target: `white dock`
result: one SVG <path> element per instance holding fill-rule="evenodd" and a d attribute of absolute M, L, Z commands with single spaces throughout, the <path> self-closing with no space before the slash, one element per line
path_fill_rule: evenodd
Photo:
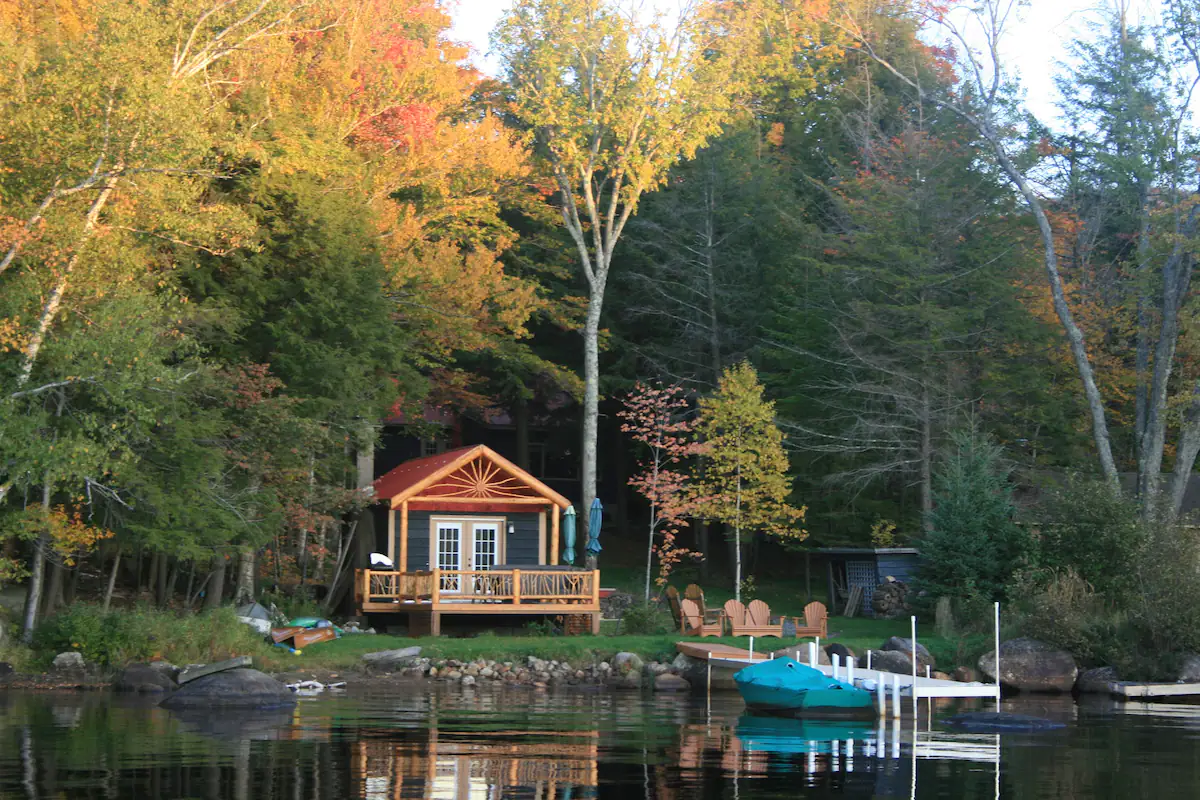
<path fill-rule="evenodd" d="M 1109 684 L 1110 693 L 1122 699 L 1141 699 L 1187 697 L 1200 697 L 1200 683 L 1142 683 L 1114 682 Z"/>

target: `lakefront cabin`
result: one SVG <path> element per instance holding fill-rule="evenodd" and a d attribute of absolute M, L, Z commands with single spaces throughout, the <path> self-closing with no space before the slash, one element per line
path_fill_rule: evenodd
<path fill-rule="evenodd" d="M 387 504 L 387 557 L 392 567 L 356 570 L 355 599 L 360 614 L 406 614 L 411 635 L 440 635 L 443 615 L 563 617 L 567 632 L 599 631 L 600 613 L 599 571 L 559 565 L 562 514 L 570 505 L 567 499 L 488 447 L 479 444 L 407 461 L 374 481 L 375 498 Z"/>

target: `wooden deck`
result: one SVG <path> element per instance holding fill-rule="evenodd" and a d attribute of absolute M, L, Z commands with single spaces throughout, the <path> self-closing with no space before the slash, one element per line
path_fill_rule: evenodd
<path fill-rule="evenodd" d="M 600 578 L 598 570 L 543 569 L 535 566 L 529 568 L 459 571 L 438 570 L 415 572 L 357 570 L 355 581 L 356 604 L 360 613 L 384 613 L 429 615 L 430 632 L 434 635 L 440 634 L 440 619 L 443 614 L 470 615 L 589 615 L 593 634 L 599 632 L 600 610 Z"/>

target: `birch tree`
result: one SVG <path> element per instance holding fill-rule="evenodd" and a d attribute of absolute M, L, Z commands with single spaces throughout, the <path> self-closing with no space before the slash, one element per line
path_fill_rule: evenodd
<path fill-rule="evenodd" d="M 588 508 L 596 494 L 599 385 L 599 341 L 603 305 L 615 249 L 641 198 L 662 184 L 671 165 L 690 157 L 716 133 L 732 111 L 731 99 L 740 71 L 733 68 L 711 23 L 714 4 L 706 0 L 686 0 L 673 20 L 661 15 L 644 18 L 639 3 L 616 0 L 517 0 L 493 36 L 493 47 L 501 57 L 513 95 L 512 113 L 529 131 L 533 146 L 553 179 L 563 223 L 574 245 L 587 287 L 588 302 L 584 328 L 584 400 L 582 427 L 583 507 Z"/>

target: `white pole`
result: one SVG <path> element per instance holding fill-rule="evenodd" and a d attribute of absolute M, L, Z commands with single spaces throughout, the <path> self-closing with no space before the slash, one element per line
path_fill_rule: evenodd
<path fill-rule="evenodd" d="M 752 635 L 749 639 L 749 657 L 752 662 L 754 658 L 754 638 Z"/>
<path fill-rule="evenodd" d="M 916 623 L 917 617 L 914 615 L 910 617 L 911 627 L 911 643 L 912 649 L 911 653 L 912 667 L 912 700 L 914 719 L 915 721 L 918 713 L 917 682 L 917 661 L 918 663 L 917 648 Z"/>
<path fill-rule="evenodd" d="M 854 673 L 855 671 L 856 661 L 853 656 L 848 656 L 846 664 L 846 682 L 853 685 L 855 676 Z"/>
<path fill-rule="evenodd" d="M 817 666 L 817 646 L 815 642 L 808 643 L 809 655 L 809 666 L 815 669 Z"/>
<path fill-rule="evenodd" d="M 1001 683 L 1000 660 L 1000 604 L 997 600 L 994 607 L 995 613 L 994 634 L 995 656 L 996 701 L 996 708 L 998 714 L 1000 711 L 1001 693 L 1000 689 Z"/>
<path fill-rule="evenodd" d="M 900 697 L 900 687 L 898 674 L 893 674 L 892 693 L 892 712 L 895 717 L 899 718 L 901 714 Z"/>
<path fill-rule="evenodd" d="M 833 680 L 838 680 L 840 661 L 840 656 L 835 653 L 831 655 L 832 674 Z"/>
<path fill-rule="evenodd" d="M 872 651 L 868 649 L 867 654 L 866 669 L 870 670 L 872 667 Z"/>
<path fill-rule="evenodd" d="M 885 718 L 887 713 L 886 688 L 881 674 L 876 686 L 877 694 L 877 702 L 879 713 L 881 719 Z M 883 745 L 881 740 L 880 746 Z M 882 740 L 882 735 L 880 738 Z"/>

